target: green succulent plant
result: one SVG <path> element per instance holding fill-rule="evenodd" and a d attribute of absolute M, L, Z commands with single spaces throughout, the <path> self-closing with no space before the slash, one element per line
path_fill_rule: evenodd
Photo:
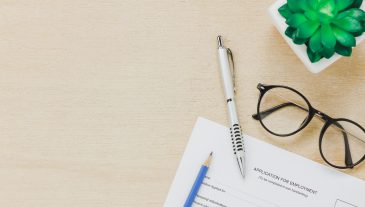
<path fill-rule="evenodd" d="M 318 61 L 324 57 L 328 59 L 337 53 L 343 56 L 351 56 L 352 48 L 356 46 L 356 41 L 355 37 L 362 35 L 365 30 L 365 12 L 359 8 L 363 4 L 363 0 L 287 0 L 287 3 L 280 7 L 278 11 L 286 20 L 287 27 L 285 34 L 292 39 L 295 44 L 305 44 L 307 47 L 307 53 L 310 60 L 313 63 Z"/>

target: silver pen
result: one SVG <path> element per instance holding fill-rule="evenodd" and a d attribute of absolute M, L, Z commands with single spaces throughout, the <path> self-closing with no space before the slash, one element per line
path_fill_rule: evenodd
<path fill-rule="evenodd" d="M 229 48 L 225 48 L 223 44 L 222 37 L 218 35 L 218 53 L 224 89 L 225 92 L 228 111 L 230 122 L 230 129 L 231 137 L 233 148 L 234 153 L 236 157 L 240 172 L 244 178 L 245 176 L 245 150 L 244 141 L 241 129 L 238 118 L 234 96 L 235 94 L 235 82 L 234 84 L 235 75 L 233 57 L 231 50 Z"/>

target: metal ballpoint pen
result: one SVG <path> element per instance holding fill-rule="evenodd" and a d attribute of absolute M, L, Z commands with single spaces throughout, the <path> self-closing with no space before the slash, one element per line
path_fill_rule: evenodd
<path fill-rule="evenodd" d="M 243 177 L 245 177 L 245 149 L 243 137 L 241 129 L 238 118 L 234 96 L 235 94 L 235 86 L 234 82 L 235 76 L 234 65 L 232 53 L 230 49 L 224 47 L 221 36 L 218 36 L 218 53 L 224 89 L 226 97 L 227 104 L 230 123 L 230 130 L 233 148 L 234 153 L 236 157 L 238 163 L 239 169 Z M 231 61 L 231 65 L 230 63 L 229 59 Z"/>

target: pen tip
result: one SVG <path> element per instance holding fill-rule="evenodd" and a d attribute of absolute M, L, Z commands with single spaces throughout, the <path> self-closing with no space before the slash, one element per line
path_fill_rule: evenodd
<path fill-rule="evenodd" d="M 244 158 L 242 157 L 237 157 L 237 160 L 240 172 L 243 177 L 244 179 L 245 177 L 245 169 Z"/>
<path fill-rule="evenodd" d="M 211 157 L 213 154 L 213 152 L 211 152 L 210 155 Z"/>

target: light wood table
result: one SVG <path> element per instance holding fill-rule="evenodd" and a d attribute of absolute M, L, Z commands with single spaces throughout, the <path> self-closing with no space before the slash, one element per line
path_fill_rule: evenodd
<path fill-rule="evenodd" d="M 302 133 L 288 140 L 280 140 L 269 135 L 250 115 L 255 111 L 258 95 L 257 82 L 289 85 L 303 92 L 315 106 L 335 117 L 347 117 L 365 125 L 364 95 L 365 89 L 365 49 L 363 45 L 354 50 L 353 57 L 342 59 L 321 74 L 315 75 L 307 71 L 272 25 L 265 11 L 273 1 L 222 1 L 202 0 L 198 1 L 116 0 L 2 0 L 0 4 L 0 62 L 2 67 L 0 77 L 0 167 L 0 206 L 13 207 L 90 207 L 123 206 L 127 207 L 162 206 L 196 119 L 201 116 L 226 125 L 227 118 L 217 61 L 216 35 L 221 34 L 235 53 L 238 83 L 238 101 L 240 118 L 245 132 L 275 145 L 322 163 L 318 148 L 318 138 L 321 122 L 315 121 Z M 365 180 L 365 164 L 348 173 Z"/>

